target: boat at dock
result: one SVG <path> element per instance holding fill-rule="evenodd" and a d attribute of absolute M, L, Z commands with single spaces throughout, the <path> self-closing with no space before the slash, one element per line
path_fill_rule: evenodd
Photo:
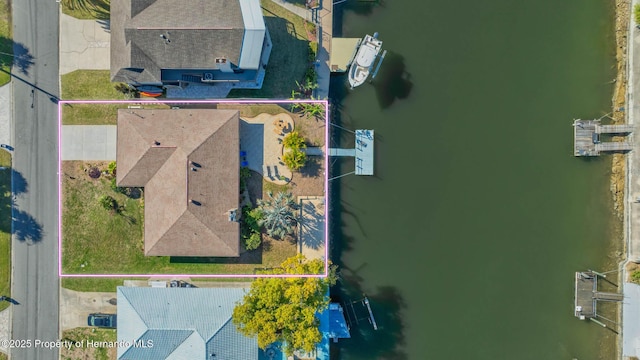
<path fill-rule="evenodd" d="M 382 48 L 382 41 L 377 38 L 379 34 L 375 32 L 373 36 L 366 34 L 359 46 L 358 50 L 350 67 L 348 77 L 349 83 L 352 89 L 363 84 L 369 76 L 373 67 L 375 61 Z"/>

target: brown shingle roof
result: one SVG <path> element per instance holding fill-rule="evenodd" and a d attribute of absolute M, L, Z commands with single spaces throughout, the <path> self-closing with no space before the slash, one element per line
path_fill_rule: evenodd
<path fill-rule="evenodd" d="M 244 25 L 239 0 L 111 0 L 111 76 L 112 80 L 133 83 L 138 82 L 142 83 L 161 82 L 161 69 L 216 69 L 215 58 L 225 58 L 238 65 L 244 34 Z"/>
<path fill-rule="evenodd" d="M 145 187 L 145 254 L 156 256 L 211 256 L 230 257 L 239 255 L 239 224 L 229 220 L 229 211 L 239 207 L 239 112 L 234 110 L 208 110 L 204 109 L 178 110 L 147 110 L 119 109 L 118 114 L 117 163 L 117 185 Z"/>

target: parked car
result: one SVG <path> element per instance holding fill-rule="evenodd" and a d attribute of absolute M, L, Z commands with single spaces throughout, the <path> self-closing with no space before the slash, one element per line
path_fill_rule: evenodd
<path fill-rule="evenodd" d="M 93 313 L 88 316 L 88 322 L 87 320 L 89 326 L 93 326 L 105 328 L 117 328 L 117 315 L 115 314 Z"/>
<path fill-rule="evenodd" d="M 196 287 L 195 285 L 188 283 L 184 281 L 178 280 L 171 280 L 169 284 L 169 287 L 182 287 L 189 288 Z"/>

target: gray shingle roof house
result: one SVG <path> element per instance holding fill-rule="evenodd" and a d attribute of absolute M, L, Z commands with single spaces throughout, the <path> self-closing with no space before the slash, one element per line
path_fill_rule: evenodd
<path fill-rule="evenodd" d="M 117 341 L 129 345 L 117 348 L 117 359 L 122 360 L 159 360 L 163 359 L 206 360 L 214 359 L 235 360 L 249 360 L 261 358 L 256 338 L 245 337 L 237 331 L 231 319 L 233 308 L 236 302 L 241 300 L 245 292 L 245 288 L 169 288 L 117 287 L 117 309 L 118 320 Z M 153 347 L 135 346 L 141 344 L 149 344 L 148 340 L 152 341 Z"/>
<path fill-rule="evenodd" d="M 240 252 L 240 231 L 238 222 L 233 221 L 233 212 L 239 208 L 239 169 L 240 165 L 239 148 L 239 112 L 235 110 L 193 109 L 118 109 L 118 116 L 116 158 L 117 162 L 116 182 L 118 186 L 145 187 L 144 253 L 151 256 L 185 256 L 238 257 Z"/>
<path fill-rule="evenodd" d="M 239 88 L 261 88 L 271 44 L 258 0 L 111 0 L 111 80 L 115 82 L 125 82 L 137 87 L 146 86 L 186 87 L 192 85 L 210 85 L 233 86 Z"/>

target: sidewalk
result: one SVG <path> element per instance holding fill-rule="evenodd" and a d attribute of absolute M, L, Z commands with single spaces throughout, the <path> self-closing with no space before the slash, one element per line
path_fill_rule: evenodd
<path fill-rule="evenodd" d="M 12 139 L 12 125 L 11 121 L 12 115 L 12 103 L 11 99 L 12 93 L 12 85 L 10 81 L 9 83 L 0 87 L 0 144 L 7 144 L 13 146 Z"/>
<path fill-rule="evenodd" d="M 640 262 L 640 203 L 635 202 L 640 196 L 640 167 L 636 163 L 640 154 L 640 142 L 636 132 L 629 134 L 629 141 L 634 144 L 634 149 L 626 157 L 627 175 L 626 173 L 625 224 L 624 222 L 627 245 L 627 261 Z M 640 287 L 626 282 L 627 277 L 626 262 L 622 272 L 623 280 L 623 293 L 625 297 L 622 307 L 621 358 L 640 356 L 640 327 L 637 322 L 640 315 Z M 627 90 L 627 102 L 626 107 L 628 124 L 636 124 L 640 118 L 640 109 L 636 104 L 634 90 L 640 88 L 640 76 L 636 73 L 640 59 L 640 29 L 637 29 L 633 17 L 629 25 L 627 54 L 628 62 L 627 75 L 628 79 Z M 640 0 L 632 0 L 631 9 L 637 4 Z"/>
<path fill-rule="evenodd" d="M 3 340 L 7 340 L 11 339 L 11 335 L 10 331 L 11 327 L 11 307 L 8 308 L 0 312 L 0 352 L 7 354 L 9 350 L 7 346 L 3 346 Z"/>

